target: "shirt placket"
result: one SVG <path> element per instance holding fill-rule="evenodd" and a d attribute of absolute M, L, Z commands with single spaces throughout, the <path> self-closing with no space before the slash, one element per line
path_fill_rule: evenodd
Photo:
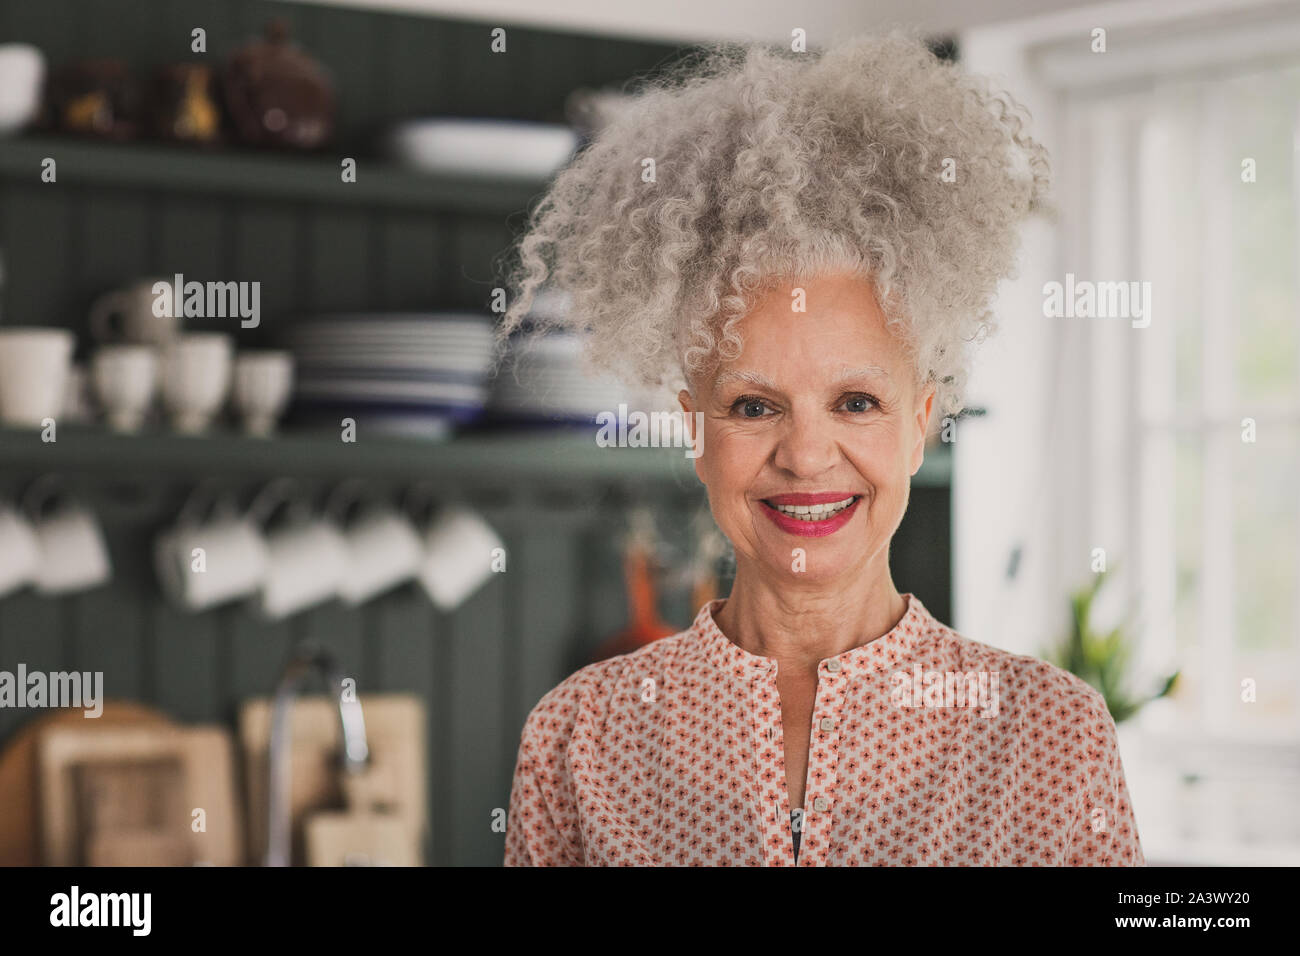
<path fill-rule="evenodd" d="M 805 792 L 800 851 L 798 859 L 798 866 L 826 866 L 836 809 L 837 773 L 841 747 L 845 697 L 849 667 L 837 657 L 819 663 L 817 695 L 815 699 Z"/>
<path fill-rule="evenodd" d="M 755 757 L 757 812 L 760 821 L 763 859 L 766 866 L 791 866 L 795 864 L 790 823 L 780 703 L 775 680 L 776 662 L 754 662 L 751 688 L 753 708 L 752 732 Z"/>

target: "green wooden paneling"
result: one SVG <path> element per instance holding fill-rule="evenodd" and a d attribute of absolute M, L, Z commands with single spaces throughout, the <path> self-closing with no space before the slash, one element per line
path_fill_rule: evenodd
<path fill-rule="evenodd" d="M 297 210 L 285 204 L 256 204 L 245 202 L 239 204 L 234 211 L 232 278 L 238 281 L 260 282 L 261 323 L 257 330 L 260 339 L 274 334 L 288 314 L 301 307 L 299 297 L 299 276 L 305 267 L 299 263 L 308 253 L 299 243 L 299 216 Z"/>
<path fill-rule="evenodd" d="M 330 209 L 318 209 L 308 214 L 306 261 L 309 265 L 305 287 L 301 292 L 301 308 L 325 311 L 342 311 L 361 310 L 374 305 L 370 295 L 370 278 L 378 264 L 372 261 L 374 217 L 366 211 Z"/>
<path fill-rule="evenodd" d="M 187 614 L 153 597 L 145 599 L 150 617 L 146 623 L 148 639 L 147 684 L 150 700 L 160 708 L 184 721 L 226 719 L 223 681 L 222 659 L 227 657 L 228 638 L 221 630 L 217 614 Z"/>
<path fill-rule="evenodd" d="M 509 584 L 504 575 L 496 575 L 457 612 L 446 640 L 449 649 L 451 685 L 449 689 L 450 719 L 442 744 L 448 748 L 450 772 L 441 789 L 448 801 L 434 825 L 442 837 L 440 844 L 456 866 L 499 861 L 500 837 L 490 829 L 492 809 L 508 806 L 509 775 L 519 728 L 506 725 L 507 706 L 504 675 L 508 664 L 505 646 L 505 601 L 509 594 Z"/>
<path fill-rule="evenodd" d="M 440 301 L 439 261 L 452 255 L 447 248 L 444 226 L 425 217 L 411 214 L 387 213 L 379 218 L 374 238 L 376 246 L 371 293 L 378 308 L 393 310 L 426 309 L 430 303 Z"/>
<path fill-rule="evenodd" d="M 71 606 L 25 591 L 0 601 L 0 666 L 12 672 L 21 661 L 29 671 L 58 671 L 78 667 L 78 662 L 65 653 L 65 636 L 68 632 L 66 615 Z M 0 736 L 7 736 L 23 724 L 40 715 L 27 710 L 0 708 Z"/>
<path fill-rule="evenodd" d="M 81 317 L 74 279 L 80 260 L 74 241 L 74 226 L 79 209 L 73 191 L 39 183 L 39 169 L 33 169 L 30 183 L 6 182 L 0 188 L 3 197 L 1 249 L 5 258 L 5 301 L 0 313 L 6 325 L 61 325 L 76 328 Z"/>

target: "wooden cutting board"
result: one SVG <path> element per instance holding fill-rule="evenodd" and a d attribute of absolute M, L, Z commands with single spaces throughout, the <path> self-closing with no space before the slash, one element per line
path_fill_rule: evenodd
<path fill-rule="evenodd" d="M 234 750 L 231 734 L 224 727 L 201 725 L 169 725 L 99 726 L 96 721 L 81 720 L 77 725 L 62 724 L 45 729 L 38 738 L 37 754 L 41 802 L 42 861 L 47 865 L 74 866 L 84 863 L 83 834 L 78 813 L 78 776 L 91 769 L 98 770 L 100 799 L 111 801 L 113 788 L 103 786 L 104 780 L 116 776 L 133 776 L 143 784 L 142 768 L 172 766 L 177 793 L 168 801 L 159 787 L 152 795 L 140 786 L 115 808 L 99 807 L 97 811 L 115 813 L 124 833 L 138 833 L 142 827 L 158 831 L 139 845 L 160 847 L 180 839 L 189 847 L 189 862 L 231 867 L 243 863 L 242 820 L 235 783 Z M 195 830 L 193 822 L 201 809 L 204 828 Z M 151 814 L 145 804 L 156 800 L 158 804 Z M 107 831 L 110 837 L 117 831 L 115 826 Z M 132 816 L 145 811 L 144 819 Z"/>
<path fill-rule="evenodd" d="M 41 829 L 37 755 L 37 740 L 44 729 L 65 724 L 85 724 L 87 720 L 82 710 L 58 710 L 26 723 L 6 741 L 0 756 L 0 834 L 0 866 L 41 866 L 39 833 Z M 169 717 L 161 711 L 130 701 L 109 699 L 104 702 L 103 713 L 95 722 L 105 726 L 174 726 Z"/>
<path fill-rule="evenodd" d="M 420 865 L 418 832 L 413 822 L 401 816 L 384 813 L 361 813 L 327 811 L 310 814 L 305 825 L 306 861 L 308 866 L 388 866 L 415 867 Z"/>

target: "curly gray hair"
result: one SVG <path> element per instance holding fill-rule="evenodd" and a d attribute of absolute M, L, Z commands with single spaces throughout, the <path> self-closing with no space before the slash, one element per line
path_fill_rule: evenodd
<path fill-rule="evenodd" d="M 935 56 L 917 36 L 897 30 L 844 42 L 819 53 L 791 53 L 758 45 L 713 44 L 657 79 L 643 80 L 636 94 L 554 180 L 530 218 L 505 281 L 512 295 L 498 328 L 500 344 L 524 323 L 582 332 L 592 366 L 638 385 L 673 384 L 740 354 L 739 322 L 770 283 L 845 270 L 871 279 L 889 327 L 906 346 L 920 386 L 933 383 L 943 414 L 961 410 L 970 342 L 980 341 L 996 324 L 989 307 L 1000 279 L 1015 275 L 1020 223 L 1032 210 L 1046 209 L 1050 166 L 1045 149 L 1024 131 L 1027 112 L 1013 98 Z M 545 288 L 565 293 L 572 306 L 563 312 L 528 316 L 536 293 Z"/>

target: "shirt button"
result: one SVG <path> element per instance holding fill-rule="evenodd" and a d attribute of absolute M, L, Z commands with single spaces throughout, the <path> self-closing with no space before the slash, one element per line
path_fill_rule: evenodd
<path fill-rule="evenodd" d="M 835 659 L 832 659 L 826 662 L 827 670 L 831 672 L 839 672 L 841 669 L 841 662 Z"/>
<path fill-rule="evenodd" d="M 817 797 L 814 801 L 813 807 L 815 811 L 822 812 L 826 811 L 828 808 L 828 802 L 825 797 Z"/>
<path fill-rule="evenodd" d="M 830 731 L 834 729 L 834 720 L 828 717 L 822 719 L 820 723 L 821 730 L 826 731 Z"/>

